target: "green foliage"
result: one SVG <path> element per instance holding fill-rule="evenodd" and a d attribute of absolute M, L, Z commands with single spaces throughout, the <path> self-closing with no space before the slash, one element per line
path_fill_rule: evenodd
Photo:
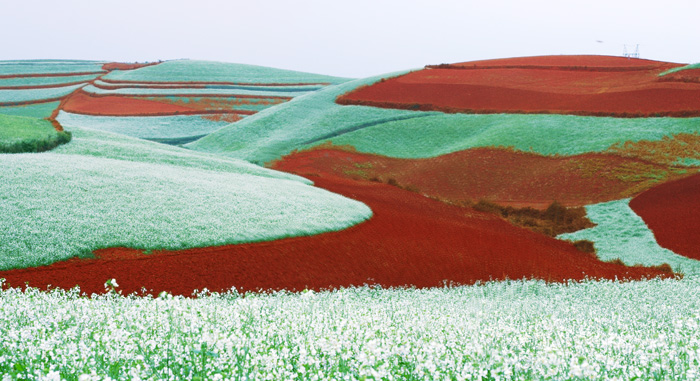
<path fill-rule="evenodd" d="M 40 118 L 49 118 L 60 103 L 59 101 L 54 101 L 52 102 L 39 103 L 17 106 L 8 106 L 0 107 L 0 114 L 31 117 Z"/>
<path fill-rule="evenodd" d="M 0 153 L 11 153 L 42 152 L 50 150 L 62 144 L 68 143 L 71 139 L 71 133 L 64 131 L 58 132 L 49 121 L 35 118 L 4 115 L 0 114 Z"/>
<path fill-rule="evenodd" d="M 78 76 L 69 76 L 47 77 L 28 77 L 6 78 L 0 78 L 0 87 L 14 87 L 27 86 L 50 85 L 54 85 L 59 86 L 63 84 L 82 82 L 87 82 L 95 79 L 98 75 L 80 75 Z"/>

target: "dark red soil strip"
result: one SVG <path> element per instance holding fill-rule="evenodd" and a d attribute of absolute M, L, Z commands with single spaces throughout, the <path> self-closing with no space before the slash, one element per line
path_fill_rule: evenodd
<path fill-rule="evenodd" d="M 82 90 L 78 90 L 69 97 L 65 102 L 61 104 L 61 109 L 67 112 L 86 115 L 103 116 L 161 116 L 184 115 L 227 114 L 254 115 L 257 111 L 247 110 L 202 110 L 169 103 L 133 98 L 129 96 L 95 96 Z"/>
<path fill-rule="evenodd" d="M 426 65 L 425 69 L 441 69 L 464 70 L 478 70 L 501 69 L 518 69 L 541 70 L 552 70 L 575 71 L 602 72 L 623 72 L 640 71 L 659 70 L 658 66 L 619 67 L 598 67 L 576 66 L 547 66 L 525 65 L 512 65 L 490 66 L 483 65 L 479 66 L 471 66 L 459 64 L 440 64 L 438 65 Z"/>
<path fill-rule="evenodd" d="M 258 83 L 236 82 L 187 81 L 142 81 L 120 80 L 101 79 L 103 82 L 115 84 L 142 84 L 161 85 L 165 84 L 174 85 L 231 85 L 269 87 L 303 86 L 327 86 L 332 84 L 323 82 L 317 83 Z"/>
<path fill-rule="evenodd" d="M 129 63 L 113 62 L 105 63 L 102 67 L 102 69 L 107 71 L 118 70 L 132 70 L 145 67 L 159 64 L 161 62 L 143 63 Z"/>
<path fill-rule="evenodd" d="M 93 75 L 97 75 L 106 74 L 106 72 L 101 71 L 99 72 L 85 72 L 63 73 L 46 73 L 24 74 L 20 74 L 0 75 L 0 79 L 13 78 L 18 78 L 41 77 L 59 77 L 74 76 Z"/>
<path fill-rule="evenodd" d="M 586 116 L 645 117 L 693 117 L 700 116 L 700 89 L 694 90 L 658 88 L 602 94 L 564 94 L 484 86 L 439 84 L 404 84 L 388 81 L 361 88 L 338 98 L 337 103 L 344 105 L 361 105 L 377 107 L 427 111 L 439 111 L 449 113 L 471 113 L 482 114 L 505 113 L 530 114 L 562 114 Z"/>
<path fill-rule="evenodd" d="M 641 194 L 631 200 L 630 206 L 645 222 L 653 232 L 659 245 L 681 255 L 691 258 L 700 260 L 700 174 L 660 185 Z"/>
<path fill-rule="evenodd" d="M 644 175 L 666 173 L 669 179 L 675 179 L 682 175 L 674 175 L 669 167 L 641 160 L 613 155 L 592 153 L 572 156 L 547 156 L 504 149 L 476 148 L 425 159 L 401 159 L 337 149 L 319 148 L 293 154 L 292 158 L 297 165 L 294 171 L 305 176 L 330 175 L 355 179 L 371 180 L 392 184 L 444 201 L 459 204 L 468 204 L 484 200 L 506 206 L 546 209 L 554 200 L 566 206 L 582 206 L 629 197 L 657 184 L 658 180 Z M 635 181 L 628 179 L 637 176 Z"/>
<path fill-rule="evenodd" d="M 144 255 L 136 250 L 121 248 L 100 250 L 96 252 L 97 259 L 76 259 L 44 267 L 0 272 L 11 286 L 22 286 L 71 288 L 78 284 L 85 293 L 104 292 L 104 281 L 114 277 L 124 293 L 138 292 L 143 288 L 154 294 L 164 290 L 176 294 L 191 295 L 194 290 L 222 291 L 235 287 L 240 291 L 321 289 L 376 284 L 386 287 L 410 285 L 421 287 L 442 286 L 444 282 L 462 284 L 491 280 L 533 278 L 555 281 L 586 278 L 631 279 L 671 275 L 656 269 L 626 266 L 602 262 L 591 256 L 576 250 L 570 243 L 560 241 L 516 227 L 492 215 L 445 204 L 389 185 L 328 177 L 313 178 L 317 186 L 360 200 L 372 208 L 374 215 L 369 221 L 339 232 L 260 243 L 204 248 Z M 278 164 L 281 169 L 295 168 L 297 163 L 287 161 Z"/>

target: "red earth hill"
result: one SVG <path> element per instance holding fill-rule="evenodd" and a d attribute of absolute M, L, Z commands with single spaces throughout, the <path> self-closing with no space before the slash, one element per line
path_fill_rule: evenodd
<path fill-rule="evenodd" d="M 548 113 L 582 115 L 634 117 L 661 116 L 676 116 L 687 117 L 700 115 L 700 83 L 664 80 L 659 74 L 669 69 L 681 66 L 673 63 L 605 56 L 543 56 L 469 62 L 429 66 L 422 70 L 379 82 L 373 85 L 359 88 L 338 98 L 337 103 L 374 106 L 378 107 L 472 113 Z"/>
<path fill-rule="evenodd" d="M 690 177 L 662 184 L 643 193 L 631 200 L 630 206 L 645 222 L 653 232 L 659 245 L 687 257 L 700 260 L 700 173 Z"/>

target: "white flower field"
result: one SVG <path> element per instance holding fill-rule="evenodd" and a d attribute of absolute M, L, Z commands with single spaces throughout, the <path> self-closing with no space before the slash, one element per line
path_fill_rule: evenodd
<path fill-rule="evenodd" d="M 430 289 L 381 289 L 366 287 L 323 292 L 256 294 L 200 294 L 199 299 L 162 295 L 157 298 L 124 297 L 115 292 L 91 298 L 79 297 L 77 290 L 46 292 L 12 289 L 0 290 L 0 369 L 5 379 L 92 380 L 489 380 L 571 379 L 576 380 L 695 380 L 700 374 L 700 279 L 658 280 L 622 283 L 613 281 L 551 284 L 540 281 L 492 282 L 471 286 Z M 105 286 L 118 290 L 116 279 Z"/>

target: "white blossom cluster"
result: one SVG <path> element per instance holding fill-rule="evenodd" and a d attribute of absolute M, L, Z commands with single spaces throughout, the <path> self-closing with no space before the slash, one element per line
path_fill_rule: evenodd
<path fill-rule="evenodd" d="M 694 380 L 700 376 L 700 278 L 680 280 L 656 280 L 632 282 L 594 281 L 551 285 L 541 281 L 511 281 L 432 289 L 383 289 L 367 287 L 321 292 L 254 294 L 200 294 L 195 298 L 173 297 L 164 293 L 156 298 L 124 297 L 113 291 L 104 296 L 80 297 L 78 292 L 6 289 L 0 292 L 0 371 L 5 380 L 22 379 L 65 380 L 416 380 L 631 380 Z M 116 280 L 108 280 L 110 289 L 118 288 Z"/>

